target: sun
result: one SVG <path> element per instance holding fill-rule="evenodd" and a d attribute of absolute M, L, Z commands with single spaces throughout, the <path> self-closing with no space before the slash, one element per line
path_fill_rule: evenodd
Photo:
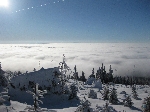
<path fill-rule="evenodd" d="M 8 4 L 8 0 L 0 0 L 0 7 L 8 7 L 9 3 Z"/>

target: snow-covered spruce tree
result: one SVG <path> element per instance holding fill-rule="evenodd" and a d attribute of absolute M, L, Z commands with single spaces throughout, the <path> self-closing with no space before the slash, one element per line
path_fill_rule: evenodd
<path fill-rule="evenodd" d="M 124 105 L 124 106 L 131 107 L 132 107 L 133 103 L 131 98 L 129 97 L 131 96 L 127 96 L 125 100 L 123 101 Z"/>
<path fill-rule="evenodd" d="M 134 99 L 138 99 L 138 95 L 136 90 L 136 86 L 135 83 L 132 87 L 132 96 Z"/>
<path fill-rule="evenodd" d="M 61 78 L 62 91 L 64 91 L 64 88 L 63 88 L 65 84 L 65 81 L 67 81 L 66 73 L 70 70 L 71 70 L 67 64 L 66 65 L 65 59 L 65 55 L 63 53 L 63 61 L 58 64 L 60 65 L 59 68 L 61 72 L 60 78 Z M 73 72 L 71 71 L 69 75 Z"/>
<path fill-rule="evenodd" d="M 110 109 L 108 105 L 110 104 L 107 102 L 106 103 L 103 107 L 102 111 L 100 112 L 110 112 Z"/>
<path fill-rule="evenodd" d="M 81 81 L 86 82 L 85 73 L 82 71 Z"/>
<path fill-rule="evenodd" d="M 8 88 L 3 88 L 3 90 L 0 94 L 0 105 L 4 104 L 2 103 L 8 103 L 6 104 L 10 103 L 10 96 L 8 94 Z"/>
<path fill-rule="evenodd" d="M 55 78 L 54 77 L 52 81 L 51 79 L 53 91 L 55 92 L 55 89 L 57 85 Z M 62 84 L 63 86 L 63 83 Z"/>
<path fill-rule="evenodd" d="M 111 105 L 110 107 L 108 102 L 106 102 L 105 105 L 101 106 L 98 106 L 98 103 L 96 106 L 96 110 L 95 108 L 93 112 L 117 112 Z"/>
<path fill-rule="evenodd" d="M 113 88 L 109 94 L 109 103 L 116 104 L 118 103 L 117 92 L 115 88 Z"/>
<path fill-rule="evenodd" d="M 92 78 L 91 77 L 95 78 L 94 71 L 94 67 L 92 70 L 92 74 L 88 77 Z"/>
<path fill-rule="evenodd" d="M 90 89 L 90 92 L 88 94 L 88 98 L 93 98 L 93 99 L 97 98 L 97 92 L 93 91 L 95 90 Z"/>
<path fill-rule="evenodd" d="M 5 100 L 4 98 L 0 96 L 0 105 L 4 105 L 2 104 L 6 101 Z"/>
<path fill-rule="evenodd" d="M 77 96 L 77 92 L 78 90 L 76 86 L 74 85 L 76 84 L 72 84 L 71 86 L 70 84 L 70 94 L 68 100 L 70 100 L 76 97 Z"/>
<path fill-rule="evenodd" d="M 150 112 L 150 97 L 146 97 L 148 98 L 144 98 L 144 99 L 141 109 L 142 107 L 143 112 Z"/>
<path fill-rule="evenodd" d="M 6 72 L 2 70 L 1 63 L 0 61 L 0 85 L 4 87 L 7 87 L 9 83 L 8 80 L 7 76 L 5 74 Z M 7 75 L 8 75 L 8 74 L 7 73 Z"/>
<path fill-rule="evenodd" d="M 65 84 L 64 87 L 63 94 L 69 94 L 69 88 L 67 84 Z"/>
<path fill-rule="evenodd" d="M 145 93 L 148 93 L 147 89 L 146 91 L 145 89 Z"/>
<path fill-rule="evenodd" d="M 39 103 L 44 103 L 40 100 L 39 99 L 39 98 L 43 98 L 43 95 L 48 92 L 45 90 L 44 91 L 38 90 L 38 85 L 40 84 L 36 83 L 34 88 L 34 92 L 28 91 L 26 92 L 32 94 L 33 96 L 34 101 L 34 105 L 32 106 L 27 106 L 25 109 L 25 110 L 37 112 L 45 111 L 45 110 L 39 107 Z"/>
<path fill-rule="evenodd" d="M 102 96 L 104 100 L 109 100 L 109 88 L 107 84 L 105 87 L 104 85 Z"/>
<path fill-rule="evenodd" d="M 73 75 L 75 80 L 77 81 L 79 79 L 77 69 L 75 64 L 74 70 L 74 74 Z"/>
<path fill-rule="evenodd" d="M 82 104 L 78 106 L 75 112 L 91 112 L 90 105 L 91 107 L 91 103 L 87 100 L 86 100 L 85 96 L 83 101 L 82 99 L 80 103 Z"/>

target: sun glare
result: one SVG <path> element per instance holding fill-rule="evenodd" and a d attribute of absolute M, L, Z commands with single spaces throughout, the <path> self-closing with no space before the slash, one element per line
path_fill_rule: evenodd
<path fill-rule="evenodd" d="M 8 0 L 0 0 L 0 7 L 8 7 L 9 3 L 8 4 Z"/>

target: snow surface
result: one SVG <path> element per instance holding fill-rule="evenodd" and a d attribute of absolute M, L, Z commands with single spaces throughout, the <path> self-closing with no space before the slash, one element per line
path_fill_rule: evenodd
<path fill-rule="evenodd" d="M 142 108 L 141 107 L 144 100 L 144 98 L 148 97 L 149 94 L 150 96 L 150 85 L 136 85 L 136 89 L 138 96 L 137 100 L 132 97 L 132 89 L 130 85 L 112 84 L 114 83 L 108 84 L 110 85 L 102 84 L 100 80 L 96 80 L 94 77 L 88 78 L 87 82 L 84 83 L 80 81 L 72 79 L 68 79 L 64 77 L 64 73 L 62 69 L 61 72 L 60 72 L 58 67 L 54 67 L 56 68 L 50 68 L 46 69 L 42 68 L 41 70 L 28 73 L 24 74 L 17 75 L 11 78 L 10 83 L 9 87 L 8 85 L 8 90 L 0 86 L 0 90 L 1 94 L 0 93 L 1 102 L 3 102 L 3 105 L 0 105 L 0 112 L 26 112 L 29 110 L 24 110 L 28 107 L 34 105 L 34 100 L 32 94 L 30 94 L 26 91 L 30 91 L 34 92 L 34 86 L 33 88 L 29 86 L 29 81 L 34 81 L 32 82 L 38 83 L 39 86 L 43 87 L 51 85 L 51 86 L 52 87 L 50 91 L 45 93 L 43 98 L 38 98 L 44 103 L 38 105 L 43 109 L 48 112 L 74 112 L 76 111 L 78 107 L 82 107 L 83 101 L 89 101 L 90 103 L 87 108 L 90 108 L 91 112 L 105 112 L 103 111 L 102 111 L 105 107 L 107 103 L 108 103 L 108 107 L 110 110 L 110 112 L 142 112 Z M 109 101 L 106 100 L 104 101 L 102 96 L 103 92 L 103 88 L 107 85 L 110 91 L 114 88 L 116 89 L 119 102 L 118 104 L 113 104 L 107 102 Z M 133 103 L 132 107 L 124 107 L 123 102 L 126 97 L 127 96 L 131 96 L 132 101 Z M 70 94 L 70 92 L 75 91 L 73 90 L 71 91 L 70 88 L 73 85 L 77 87 L 77 97 L 72 98 L 74 99 L 69 99 Z M 93 93 L 91 91 L 90 95 L 96 92 L 96 97 L 94 98 L 88 97 L 89 93 L 92 89 Z M 60 95 L 59 91 L 65 90 L 64 89 L 68 90 L 69 94 L 67 93 L 61 93 Z M 55 80 L 57 85 L 56 87 L 52 85 L 52 81 Z M 10 97 L 10 98 L 3 100 L 4 97 L 7 96 L 7 92 Z M 57 77 L 54 72 L 56 72 L 55 71 L 62 74 Z M 25 86 L 25 90 L 19 89 Z M 65 78 L 65 82 L 63 82 L 64 80 Z M 62 84 L 65 83 L 65 85 Z"/>
<path fill-rule="evenodd" d="M 90 108 L 94 109 L 92 110 L 96 109 L 96 106 L 100 106 L 101 108 L 104 104 L 105 106 L 106 101 L 103 100 L 101 92 L 103 91 L 101 89 L 99 92 L 99 88 L 94 88 L 90 85 L 83 84 L 83 82 L 78 82 L 70 79 L 69 82 L 67 82 L 68 85 L 73 83 L 77 85 L 78 86 L 78 90 L 77 94 L 78 98 L 75 98 L 71 100 L 68 100 L 66 96 L 61 96 L 50 94 L 51 95 L 46 95 L 44 100 L 42 100 L 44 104 L 42 105 L 41 103 L 40 107 L 44 108 L 48 108 L 48 111 L 67 112 L 74 112 L 80 104 L 80 101 L 85 98 L 89 101 L 91 102 L 91 104 Z M 142 107 L 143 99 L 146 98 L 150 93 L 150 86 L 146 85 L 140 86 L 142 85 L 137 85 L 136 87 L 138 95 L 138 100 L 136 100 L 131 97 L 132 100 L 134 104 L 133 105 L 131 108 L 127 107 L 124 107 L 121 103 L 117 105 L 109 104 L 110 107 L 113 108 L 118 112 L 123 112 L 123 110 L 127 112 L 142 112 L 141 105 Z M 7 112 L 8 109 L 9 111 L 10 112 L 17 112 L 24 111 L 24 110 L 27 106 L 26 102 L 22 103 L 19 103 L 21 102 L 11 100 L 10 103 L 11 104 L 10 106 L 2 105 L 0 107 L 0 112 Z M 125 85 L 117 84 L 114 86 L 117 90 L 117 93 L 119 101 L 122 102 L 126 95 L 131 95 L 132 97 L 132 88 L 129 86 L 126 87 Z M 91 90 L 89 89 L 93 89 L 96 93 L 97 91 L 97 97 L 96 99 L 88 98 L 88 92 Z M 109 89 L 113 88 L 112 84 L 111 86 L 110 84 Z M 22 94 L 24 93 L 18 90 L 19 93 Z M 25 99 L 29 96 L 24 96 L 24 100 Z M 144 93 L 147 89 L 148 93 Z M 31 97 L 31 102 L 33 102 L 33 100 Z"/>

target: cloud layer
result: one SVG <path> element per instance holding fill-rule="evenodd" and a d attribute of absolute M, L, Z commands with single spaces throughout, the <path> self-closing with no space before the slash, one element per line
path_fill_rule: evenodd
<path fill-rule="evenodd" d="M 73 69 L 75 65 L 77 66 L 77 70 L 79 73 L 80 76 L 83 70 L 88 77 L 92 72 L 92 68 L 95 68 L 95 72 L 101 65 L 103 62 L 106 67 L 107 73 L 110 65 L 112 65 L 112 69 L 114 70 L 114 75 L 135 75 L 150 76 L 150 72 L 149 68 L 150 64 L 150 45 L 143 43 L 145 44 L 137 43 L 139 44 L 127 43 L 52 43 L 50 44 L 1 44 L 0 47 L 0 61 L 2 64 L 2 69 L 5 70 L 17 71 L 19 70 L 23 72 L 29 71 L 33 71 L 33 68 L 39 69 L 42 67 L 47 68 L 59 66 L 59 62 L 62 61 L 63 55 L 64 53 L 66 57 L 66 61 L 68 65 L 73 71 Z"/>

